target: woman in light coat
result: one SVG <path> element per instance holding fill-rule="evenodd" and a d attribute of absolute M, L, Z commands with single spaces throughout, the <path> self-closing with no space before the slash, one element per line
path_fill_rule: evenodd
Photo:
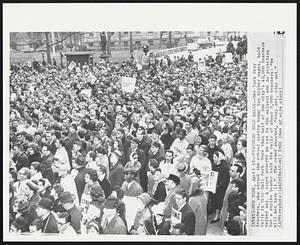
<path fill-rule="evenodd" d="M 192 177 L 191 178 L 191 185 L 189 191 L 189 204 L 192 209 L 194 212 L 196 220 L 195 225 L 195 235 L 206 235 L 207 229 L 207 205 L 208 199 L 204 192 L 203 187 L 203 183 L 199 177 L 198 176 L 194 176 Z"/>

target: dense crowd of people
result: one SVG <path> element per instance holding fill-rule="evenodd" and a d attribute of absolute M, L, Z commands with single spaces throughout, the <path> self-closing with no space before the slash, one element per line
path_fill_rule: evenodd
<path fill-rule="evenodd" d="M 247 103 L 246 98 L 247 76 L 247 64 L 239 58 L 225 64 L 223 54 L 205 57 L 205 70 L 198 71 L 198 63 L 191 52 L 188 58 L 182 57 L 156 59 L 138 69 L 133 58 L 119 64 L 101 61 L 93 64 L 79 64 L 72 70 L 55 66 L 40 65 L 36 60 L 32 66 L 16 64 L 11 66 L 10 81 L 10 109 L 9 216 L 10 232 L 21 233 L 97 234 L 190 235 L 206 235 L 208 224 L 216 224 L 230 235 L 246 235 L 246 193 Z M 120 82 L 121 76 L 136 77 L 136 87 L 134 93 L 123 93 Z M 213 173 L 218 173 L 214 190 L 209 190 L 207 182 Z M 91 82 L 87 79 L 90 73 L 97 77 L 97 82 Z M 134 208 L 128 205 L 127 198 L 135 198 Z M 134 212 L 133 220 L 128 220 L 128 214 Z"/>

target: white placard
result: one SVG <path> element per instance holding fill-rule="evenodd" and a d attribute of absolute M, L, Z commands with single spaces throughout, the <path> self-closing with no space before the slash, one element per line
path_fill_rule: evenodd
<path fill-rule="evenodd" d="M 87 82 L 90 82 L 92 84 L 96 82 L 97 78 L 97 77 L 90 73 L 87 78 Z"/>
<path fill-rule="evenodd" d="M 138 63 L 136 65 L 138 71 L 142 70 L 142 64 Z"/>
<path fill-rule="evenodd" d="M 204 61 L 200 61 L 199 63 L 198 61 L 198 71 L 205 71 L 206 65 L 205 67 L 205 62 Z"/>
<path fill-rule="evenodd" d="M 232 53 L 225 53 L 225 60 L 224 58 L 225 62 L 226 63 L 233 63 L 233 60 Z"/>
<path fill-rule="evenodd" d="M 207 185 L 205 189 L 206 190 L 211 192 L 214 193 L 216 192 L 217 181 L 218 177 L 218 172 L 214 171 L 210 171 L 208 178 L 206 184 L 207 182 Z"/>
<path fill-rule="evenodd" d="M 91 96 L 92 89 L 85 89 L 81 91 L 81 94 L 87 97 L 88 98 L 92 97 Z"/>
<path fill-rule="evenodd" d="M 173 226 L 179 223 L 181 223 L 182 218 L 182 214 L 181 212 L 176 210 L 173 208 L 172 207 L 171 216 L 171 221 Z"/>
<path fill-rule="evenodd" d="M 125 217 L 127 222 L 127 227 L 131 228 L 130 227 L 134 224 L 135 217 L 137 212 L 137 197 L 134 197 L 124 196 L 122 200 L 124 202 L 125 206 L 126 213 Z"/>
<path fill-rule="evenodd" d="M 122 91 L 125 92 L 133 93 L 135 88 L 136 80 L 136 78 L 133 78 L 122 76 L 121 81 Z"/>
<path fill-rule="evenodd" d="M 73 61 L 71 61 L 68 67 L 68 71 L 69 69 L 71 72 L 76 65 L 77 64 Z"/>

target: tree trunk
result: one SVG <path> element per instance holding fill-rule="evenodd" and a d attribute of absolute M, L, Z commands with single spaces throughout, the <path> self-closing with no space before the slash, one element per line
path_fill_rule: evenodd
<path fill-rule="evenodd" d="M 107 32 L 107 52 L 110 57 L 111 55 L 111 33 L 109 32 Z"/>
<path fill-rule="evenodd" d="M 50 46 L 49 39 L 49 34 L 50 34 L 49 32 L 45 32 L 46 40 L 46 47 L 47 59 L 47 63 L 51 65 L 52 64 L 51 59 L 50 48 L 49 44 Z"/>
<path fill-rule="evenodd" d="M 169 40 L 168 45 L 169 47 L 167 48 L 172 48 L 172 32 L 169 32 Z"/>
<path fill-rule="evenodd" d="M 132 32 L 130 32 L 130 53 L 132 56 L 133 52 L 133 45 Z"/>

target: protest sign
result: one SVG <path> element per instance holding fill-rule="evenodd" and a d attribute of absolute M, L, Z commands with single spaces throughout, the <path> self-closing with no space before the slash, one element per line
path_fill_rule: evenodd
<path fill-rule="evenodd" d="M 199 63 L 198 61 L 198 71 L 205 71 L 206 65 L 205 67 L 205 62 L 204 61 L 200 61 Z"/>
<path fill-rule="evenodd" d="M 135 217 L 137 212 L 137 198 L 135 197 L 124 196 L 122 200 L 123 201 L 125 205 L 126 213 L 125 217 L 127 222 L 127 226 L 130 227 L 134 224 Z"/>
<path fill-rule="evenodd" d="M 232 63 L 233 62 L 232 53 L 225 53 L 225 63 Z"/>
<path fill-rule="evenodd" d="M 208 178 L 207 185 L 207 186 L 206 190 L 211 192 L 214 193 L 216 192 L 217 181 L 218 177 L 218 172 L 214 171 L 210 171 Z"/>
<path fill-rule="evenodd" d="M 142 70 L 142 64 L 138 63 L 136 65 L 138 71 Z"/>
<path fill-rule="evenodd" d="M 68 70 L 71 70 L 69 71 L 73 70 L 73 69 L 76 65 L 77 64 L 73 61 L 71 61 L 68 67 Z"/>
<path fill-rule="evenodd" d="M 96 82 L 97 78 L 98 77 L 94 76 L 91 72 L 88 76 L 86 81 L 92 84 Z"/>
<path fill-rule="evenodd" d="M 85 89 L 81 91 L 81 94 L 87 97 L 88 98 L 92 97 L 91 96 L 92 89 Z"/>
<path fill-rule="evenodd" d="M 82 72 L 81 71 L 80 67 L 76 67 L 76 72 L 78 73 Z"/>
<path fill-rule="evenodd" d="M 122 91 L 125 92 L 133 93 L 134 91 L 136 82 L 136 78 L 132 78 L 123 76 L 122 75 L 121 82 Z"/>
<path fill-rule="evenodd" d="M 181 223 L 182 215 L 182 213 L 181 212 L 176 210 L 173 208 L 172 207 L 171 216 L 171 221 L 173 225 L 177 225 L 175 224 Z"/>

